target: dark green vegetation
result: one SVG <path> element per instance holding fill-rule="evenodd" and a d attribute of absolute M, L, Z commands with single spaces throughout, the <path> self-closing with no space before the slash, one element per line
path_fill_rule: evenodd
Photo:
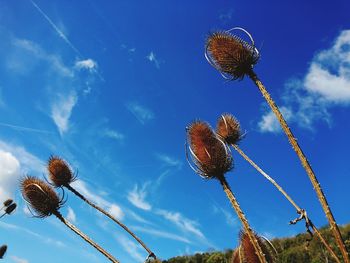
<path fill-rule="evenodd" d="M 319 263 L 326 262 L 331 263 L 335 262 L 326 250 L 317 237 L 315 237 L 310 241 L 311 236 L 307 233 L 299 234 L 294 237 L 286 238 L 278 238 L 271 240 L 273 244 L 278 252 L 278 262 L 283 263 Z M 228 251 L 221 252 L 217 251 L 213 252 L 198 253 L 194 255 L 186 256 L 181 256 L 161 261 L 165 263 L 231 263 L 231 257 L 234 250 L 226 250 Z M 334 250 L 336 251 L 338 256 L 341 257 L 340 253 L 336 248 L 336 244 L 330 230 L 325 227 L 320 229 L 321 233 Z M 345 226 L 340 227 L 340 230 L 348 250 L 350 249 L 350 223 Z"/>

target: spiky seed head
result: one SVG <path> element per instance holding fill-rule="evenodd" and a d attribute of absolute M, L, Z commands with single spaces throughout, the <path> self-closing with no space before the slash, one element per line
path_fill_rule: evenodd
<path fill-rule="evenodd" d="M 260 261 L 256 251 L 247 233 L 242 231 L 240 233 L 240 244 L 242 248 L 243 258 L 244 258 L 244 262 L 249 263 L 259 263 Z M 255 238 L 257 239 L 258 243 L 262 250 L 265 256 L 266 262 L 272 263 L 276 260 L 274 256 L 273 255 L 273 251 L 271 251 L 270 247 L 267 245 L 265 240 L 255 233 L 254 234 Z"/>
<path fill-rule="evenodd" d="M 13 203 L 13 200 L 12 199 L 8 199 L 4 201 L 3 204 L 6 208 L 7 207 Z"/>
<path fill-rule="evenodd" d="M 52 182 L 56 187 L 60 187 L 68 185 L 75 180 L 75 178 L 68 164 L 62 159 L 56 156 L 51 156 L 48 161 L 48 163 L 47 168 L 49 173 L 49 177 Z"/>
<path fill-rule="evenodd" d="M 7 207 L 6 206 L 5 213 L 9 215 L 16 209 L 17 205 L 16 203 L 12 203 L 12 204 Z"/>
<path fill-rule="evenodd" d="M 217 128 L 216 130 L 217 134 L 221 136 L 227 144 L 237 144 L 241 138 L 242 133 L 241 135 L 240 125 L 238 121 L 232 114 L 227 113 L 223 114 L 222 114 L 217 123 Z"/>
<path fill-rule="evenodd" d="M 198 173 L 203 176 L 208 178 L 219 177 L 223 176 L 227 172 L 232 169 L 233 164 L 232 157 L 224 143 L 218 137 L 207 123 L 202 121 L 194 121 L 189 127 L 187 131 L 187 136 L 193 160 L 198 169 Z"/>
<path fill-rule="evenodd" d="M 249 73 L 254 65 L 256 64 L 259 59 L 259 54 L 254 46 L 227 31 L 213 32 L 207 39 L 206 46 L 206 53 L 208 57 L 217 69 L 221 72 L 229 75 L 234 79 L 243 79 L 245 75 Z"/>
<path fill-rule="evenodd" d="M 239 250 L 239 248 L 235 249 L 232 255 L 231 261 L 229 262 L 234 263 L 243 263 L 241 260 L 239 253 L 240 253 Z"/>
<path fill-rule="evenodd" d="M 37 178 L 30 176 L 26 176 L 21 182 L 21 188 L 22 196 L 34 211 L 36 216 L 42 218 L 49 216 L 55 213 L 59 210 L 62 205 L 62 201 L 52 187 L 47 183 Z"/>
<path fill-rule="evenodd" d="M 4 259 L 3 258 L 7 250 L 7 245 L 2 245 L 0 248 L 0 259 Z"/>

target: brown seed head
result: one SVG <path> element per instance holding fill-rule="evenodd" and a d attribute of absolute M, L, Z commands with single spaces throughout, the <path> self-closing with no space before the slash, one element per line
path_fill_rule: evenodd
<path fill-rule="evenodd" d="M 21 182 L 21 191 L 23 197 L 26 201 L 33 209 L 37 217 L 43 218 L 51 215 L 55 213 L 59 210 L 62 205 L 62 201 L 51 186 L 45 182 L 41 180 L 31 176 L 26 176 Z"/>
<path fill-rule="evenodd" d="M 230 75 L 234 79 L 243 79 L 244 75 L 248 74 L 259 59 L 259 55 L 254 46 L 250 44 L 236 36 L 228 32 L 225 31 L 221 32 L 217 32 L 213 33 L 208 37 L 206 45 L 206 54 L 211 61 L 218 70 L 225 74 Z"/>
<path fill-rule="evenodd" d="M 236 118 L 231 114 L 225 113 L 227 114 L 220 115 L 222 116 L 218 119 L 217 126 L 217 134 L 221 136 L 225 141 L 228 144 L 237 144 L 241 138 L 241 134 L 240 125 Z"/>
<path fill-rule="evenodd" d="M 194 121 L 189 127 L 187 133 L 188 140 L 190 149 L 194 162 L 198 169 L 198 173 L 203 176 L 209 178 L 222 176 L 232 168 L 232 156 L 228 151 L 225 145 L 216 135 L 212 130 L 210 126 L 206 123 L 201 121 Z"/>
<path fill-rule="evenodd" d="M 9 215 L 16 209 L 17 205 L 16 203 L 12 203 L 12 204 L 7 207 L 6 206 L 5 213 Z"/>
<path fill-rule="evenodd" d="M 5 254 L 7 250 L 7 245 L 2 245 L 0 248 L 0 259 L 3 259 L 3 257 Z"/>
<path fill-rule="evenodd" d="M 13 200 L 12 199 L 8 199 L 4 201 L 3 204 L 6 208 L 7 207 L 13 203 Z"/>
<path fill-rule="evenodd" d="M 247 233 L 243 232 L 240 232 L 240 244 L 242 247 L 242 251 L 244 259 L 244 262 L 249 263 L 259 263 L 260 261 L 258 255 L 257 255 L 253 245 Z M 265 240 L 256 234 L 254 234 L 265 256 L 266 261 L 270 263 L 271 263 L 275 262 L 275 258 L 273 255 L 273 253 Z"/>
<path fill-rule="evenodd" d="M 241 261 L 239 248 L 238 248 L 234 250 L 231 260 L 231 263 L 244 263 Z"/>
<path fill-rule="evenodd" d="M 54 156 L 53 156 L 49 158 L 47 168 L 49 173 L 49 177 L 52 182 L 53 182 L 54 186 L 59 187 L 65 186 L 69 184 L 75 180 L 75 178 L 70 168 L 66 162 L 62 159 L 58 157 Z"/>

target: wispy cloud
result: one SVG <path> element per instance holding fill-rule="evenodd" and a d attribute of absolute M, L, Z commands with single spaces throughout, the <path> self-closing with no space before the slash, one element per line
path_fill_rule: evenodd
<path fill-rule="evenodd" d="M 112 212 L 115 217 L 119 220 L 123 219 L 125 215 L 121 208 L 115 203 L 110 202 L 91 190 L 89 188 L 85 182 L 81 180 L 77 180 L 72 183 L 72 186 L 82 194 L 88 199 L 89 199 L 98 205 L 101 206 L 108 211 Z"/>
<path fill-rule="evenodd" d="M 68 210 L 67 215 L 68 216 L 66 216 L 69 221 L 73 223 L 76 223 L 76 215 L 74 211 L 71 207 L 68 207 L 67 210 Z"/>
<path fill-rule="evenodd" d="M 157 209 L 156 213 L 161 216 L 165 219 L 173 223 L 174 224 L 185 233 L 192 234 L 203 240 L 206 240 L 205 236 L 199 228 L 199 226 L 198 222 L 189 219 L 182 215 L 181 213 L 168 211 L 167 210 Z"/>
<path fill-rule="evenodd" d="M 28 229 L 24 227 L 13 224 L 6 223 L 4 222 L 0 222 L 0 227 L 14 231 L 23 234 L 23 233 L 29 235 L 38 239 L 43 242 L 48 244 L 52 244 L 58 247 L 66 247 L 66 245 L 61 241 L 57 240 L 57 238 L 52 239 L 54 238 L 47 237 L 43 235 Z"/>
<path fill-rule="evenodd" d="M 161 68 L 160 67 L 160 65 L 161 61 L 157 58 L 155 53 L 152 50 L 146 57 L 146 59 L 150 61 L 152 64 L 153 62 L 157 69 Z"/>
<path fill-rule="evenodd" d="M 181 169 L 182 165 L 183 165 L 182 161 L 181 161 L 170 156 L 166 154 L 162 153 L 157 153 L 156 155 L 157 159 L 161 161 L 162 162 L 164 166 L 178 168 L 176 169 Z"/>
<path fill-rule="evenodd" d="M 132 229 L 136 231 L 148 234 L 159 237 L 173 240 L 189 244 L 193 243 L 190 240 L 182 236 L 172 233 L 164 231 L 151 228 L 142 227 L 138 226 L 133 226 Z"/>
<path fill-rule="evenodd" d="M 84 69 L 89 71 L 90 72 L 96 72 L 96 71 L 98 67 L 97 62 L 91 59 L 84 59 L 86 60 L 82 60 L 76 61 L 76 62 L 74 67 L 79 70 L 80 70 Z"/>
<path fill-rule="evenodd" d="M 144 262 L 145 260 L 145 258 L 142 253 L 143 250 L 141 246 L 132 241 L 128 238 L 123 235 L 118 235 L 116 238 L 119 243 L 122 247 L 132 258 L 138 262 Z"/>
<path fill-rule="evenodd" d="M 143 106 L 136 102 L 132 102 L 128 104 L 127 103 L 127 108 L 135 117 L 141 124 L 144 124 L 149 121 L 153 119 L 154 119 L 154 113 L 149 109 Z"/>
<path fill-rule="evenodd" d="M 10 197 L 12 197 L 15 186 L 20 176 L 20 164 L 16 157 L 11 154 L 10 152 L 4 151 L 0 149 L 0 202 Z"/>
<path fill-rule="evenodd" d="M 58 27 L 46 13 L 32 0 L 29 0 L 36 9 L 44 18 L 50 25 L 59 36 L 59 37 L 63 39 L 63 40 L 75 53 L 81 57 L 82 57 L 81 53 L 80 52 L 72 43 L 68 38 Z"/>
<path fill-rule="evenodd" d="M 350 103 L 350 39 L 350 30 L 343 30 L 334 41 L 332 46 L 328 49 L 319 51 L 310 62 L 310 66 L 303 79 L 294 78 L 287 81 L 282 99 L 283 102 L 281 108 L 285 117 L 291 123 L 295 123 L 302 128 L 313 130 L 315 122 L 322 121 L 330 125 L 331 119 L 330 109 L 337 106 L 348 106 Z M 260 132 L 278 132 L 280 129 L 276 119 L 271 111 L 267 111 L 263 115 L 258 124 Z"/>
<path fill-rule="evenodd" d="M 237 225 L 237 221 L 233 215 L 233 213 L 228 211 L 220 206 L 216 204 L 214 205 L 213 206 L 213 210 L 215 214 L 221 213 L 224 217 L 226 221 L 226 223 L 230 226 L 235 226 Z"/>
<path fill-rule="evenodd" d="M 143 187 L 142 187 L 139 189 L 138 185 L 135 185 L 133 189 L 128 193 L 127 198 L 135 207 L 145 210 L 149 211 L 152 207 L 145 199 L 147 195 L 146 189 L 147 185 L 148 184 L 144 184 Z"/>
<path fill-rule="evenodd" d="M 11 258 L 13 262 L 18 263 L 28 263 L 30 262 L 26 259 L 15 256 L 14 257 L 13 255 L 9 257 Z"/>
<path fill-rule="evenodd" d="M 28 132 L 41 133 L 48 134 L 52 134 L 52 132 L 46 130 L 38 129 L 27 127 L 16 125 L 11 124 L 7 123 L 0 122 L 0 126 L 6 127 L 19 131 Z"/>
<path fill-rule="evenodd" d="M 124 140 L 125 136 L 125 135 L 115 130 L 109 129 L 108 128 L 104 130 L 102 135 L 109 138 L 120 141 Z"/>
<path fill-rule="evenodd" d="M 65 95 L 59 95 L 55 101 L 53 103 L 51 107 L 51 116 L 57 127 L 61 135 L 68 131 L 69 127 L 69 120 L 71 116 L 72 111 L 77 102 L 78 98 L 75 92 L 71 92 L 70 94 L 63 96 Z"/>

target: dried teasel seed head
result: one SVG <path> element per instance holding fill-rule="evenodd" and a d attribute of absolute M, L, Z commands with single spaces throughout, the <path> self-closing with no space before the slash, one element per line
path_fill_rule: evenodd
<path fill-rule="evenodd" d="M 200 121 L 195 121 L 188 127 L 187 132 L 187 140 L 189 144 L 189 150 L 191 154 L 192 159 L 197 169 L 197 173 L 202 176 L 207 178 L 220 177 L 224 175 L 227 172 L 232 169 L 233 163 L 232 157 L 228 149 L 223 141 L 215 134 L 211 128 L 206 122 Z"/>
<path fill-rule="evenodd" d="M 228 75 L 233 79 L 243 79 L 243 77 L 251 71 L 252 67 L 256 64 L 259 59 L 259 54 L 257 50 L 253 44 L 251 44 L 232 34 L 229 31 L 213 32 L 207 39 L 206 46 L 206 56 L 209 62 L 217 69 L 222 73 Z M 239 28 L 234 28 L 242 30 L 250 36 L 248 32 L 243 29 Z"/>
<path fill-rule="evenodd" d="M 6 206 L 5 213 L 9 215 L 16 209 L 17 205 L 16 203 L 12 203 L 12 204 L 7 207 Z"/>
<path fill-rule="evenodd" d="M 58 157 L 54 156 L 53 156 L 49 158 L 47 168 L 49 173 L 49 177 L 52 182 L 56 187 L 60 187 L 68 185 L 75 180 L 75 177 L 72 172 L 68 164 L 62 159 Z"/>
<path fill-rule="evenodd" d="M 7 207 L 13 203 L 13 200 L 12 199 L 8 199 L 4 201 L 3 204 L 6 208 Z"/>
<path fill-rule="evenodd" d="M 227 144 L 237 144 L 241 138 L 242 134 L 241 135 L 240 125 L 238 121 L 232 114 L 227 113 L 223 114 L 222 114 L 217 123 L 217 128 L 216 130 L 217 134 L 221 136 Z"/>
<path fill-rule="evenodd" d="M 244 262 L 249 263 L 259 263 L 260 261 L 258 255 L 257 255 L 254 247 L 247 233 L 241 231 L 240 234 L 240 243 L 242 250 L 242 257 L 244 258 Z M 267 241 L 261 237 L 254 233 L 255 237 L 265 256 L 266 262 L 267 262 L 271 263 L 276 262 L 276 258 L 274 254 L 275 253 L 274 248 L 272 250 L 271 246 L 273 246 Z"/>
<path fill-rule="evenodd" d="M 0 248 L 0 259 L 4 259 L 3 258 L 7 250 L 7 245 L 2 245 Z"/>
<path fill-rule="evenodd" d="M 241 261 L 240 252 L 240 248 L 238 248 L 235 250 L 234 251 L 232 255 L 231 261 L 229 262 L 234 263 L 243 263 L 242 259 Z"/>
<path fill-rule="evenodd" d="M 35 212 L 35 216 L 42 218 L 55 214 L 59 210 L 63 203 L 57 194 L 51 186 L 45 182 L 37 178 L 30 176 L 26 176 L 21 182 L 21 189 L 22 195 L 25 200 Z"/>

